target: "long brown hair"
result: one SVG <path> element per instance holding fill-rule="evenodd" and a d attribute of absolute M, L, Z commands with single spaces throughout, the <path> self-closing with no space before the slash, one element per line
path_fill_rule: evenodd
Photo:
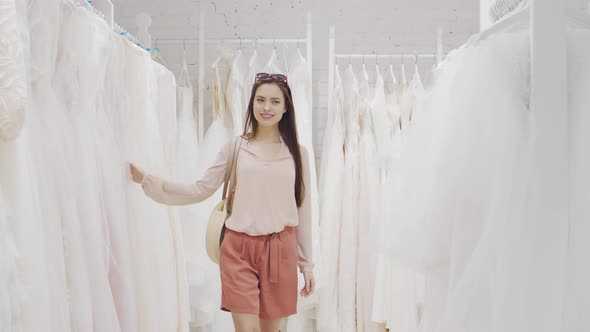
<path fill-rule="evenodd" d="M 283 115 L 279 123 L 279 129 L 281 137 L 287 146 L 294 160 L 295 172 L 295 197 L 298 208 L 301 206 L 304 197 L 304 188 L 302 159 L 298 141 L 298 136 L 296 124 L 295 112 L 291 90 L 287 83 L 280 81 L 276 81 L 272 79 L 261 79 L 254 83 L 248 105 L 247 113 L 244 130 L 244 138 L 249 140 L 255 138 L 257 133 L 258 123 L 254 116 L 253 105 L 257 89 L 264 84 L 274 84 L 279 87 L 283 95 L 285 101 L 286 111 Z"/>

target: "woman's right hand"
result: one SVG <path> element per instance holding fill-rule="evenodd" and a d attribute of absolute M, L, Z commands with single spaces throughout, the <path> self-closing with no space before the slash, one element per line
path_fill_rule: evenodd
<path fill-rule="evenodd" d="M 144 178 L 145 174 L 145 172 L 140 168 L 132 163 L 130 163 L 130 171 L 132 178 L 132 180 L 136 183 L 141 184 Z"/>

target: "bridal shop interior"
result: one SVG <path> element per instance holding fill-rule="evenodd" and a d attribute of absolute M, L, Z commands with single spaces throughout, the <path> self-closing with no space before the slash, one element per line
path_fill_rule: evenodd
<path fill-rule="evenodd" d="M 141 165 L 146 171 L 180 183 L 194 183 L 207 173 L 224 145 L 244 133 L 252 89 L 262 73 L 284 75 L 292 95 L 299 144 L 309 155 L 305 198 L 310 203 L 310 252 L 316 289 L 309 297 L 297 296 L 297 313 L 280 319 L 281 332 L 590 332 L 590 140 L 590 9 L 588 0 L 240 0 L 0 0 L 0 332 L 234 332 L 232 314 L 222 309 L 220 266 L 212 262 L 206 249 L 210 215 L 222 198 L 223 185 L 201 203 L 174 207 L 153 201 L 131 177 L 129 163 Z M 276 196 L 252 197 L 267 202 L 271 210 Z M 306 284 L 302 273 L 298 272 L 298 291 Z"/>

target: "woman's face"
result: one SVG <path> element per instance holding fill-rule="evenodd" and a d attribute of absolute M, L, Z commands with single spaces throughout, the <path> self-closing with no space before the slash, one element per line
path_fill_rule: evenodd
<path fill-rule="evenodd" d="M 257 90 L 254 97 L 253 108 L 254 117 L 260 126 L 268 127 L 277 126 L 286 110 L 286 106 L 283 94 L 279 87 L 275 84 L 270 83 L 260 85 Z"/>

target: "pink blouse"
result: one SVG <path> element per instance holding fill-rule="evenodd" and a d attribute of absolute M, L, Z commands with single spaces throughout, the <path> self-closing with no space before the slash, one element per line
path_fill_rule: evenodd
<path fill-rule="evenodd" d="M 265 159 L 257 155 L 249 148 L 247 140 L 243 140 L 237 163 L 236 175 L 237 181 L 231 216 L 226 220 L 226 227 L 232 230 L 254 236 L 280 232 L 287 226 L 296 226 L 296 234 L 298 246 L 298 265 L 301 271 L 313 271 L 312 250 L 311 217 L 309 163 L 307 150 L 300 145 L 305 193 L 301 206 L 297 207 L 295 196 L 295 166 L 287 145 L 282 141 L 280 151 L 274 157 Z M 152 175 L 146 175 L 142 182 L 145 194 L 157 202 L 169 205 L 186 205 L 201 202 L 214 194 L 223 183 L 228 159 L 232 156 L 233 140 L 226 143 L 219 152 L 214 163 L 196 183 L 183 184 L 167 181 Z"/>

